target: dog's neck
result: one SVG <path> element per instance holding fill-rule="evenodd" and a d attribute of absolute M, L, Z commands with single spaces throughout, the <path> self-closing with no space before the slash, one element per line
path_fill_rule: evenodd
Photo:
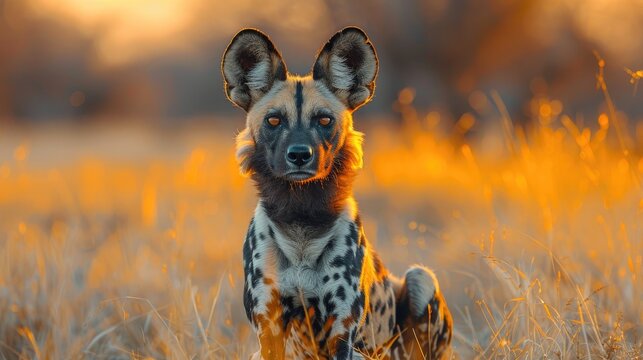
<path fill-rule="evenodd" d="M 269 173 L 257 172 L 252 175 L 259 192 L 259 197 L 267 215 L 272 221 L 287 233 L 289 228 L 296 228 L 305 232 L 312 236 L 322 235 L 330 229 L 340 214 L 352 201 L 352 185 L 356 172 L 345 159 L 349 155 L 346 149 L 341 149 L 329 175 L 322 179 L 299 184 L 276 178 Z"/>

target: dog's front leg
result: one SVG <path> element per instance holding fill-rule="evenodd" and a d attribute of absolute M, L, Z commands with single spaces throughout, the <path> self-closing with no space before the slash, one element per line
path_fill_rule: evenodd
<path fill-rule="evenodd" d="M 261 357 L 264 359 L 285 359 L 285 344 L 286 340 L 285 335 L 282 329 L 282 315 L 281 306 L 276 288 L 266 289 L 270 294 L 266 297 L 270 300 L 266 302 L 258 302 L 256 308 L 252 314 L 254 327 L 259 339 Z"/>
<path fill-rule="evenodd" d="M 258 336 L 260 345 L 260 356 L 264 359 L 285 359 L 285 338 L 283 328 L 283 310 L 276 280 L 277 276 L 274 265 L 274 250 L 272 244 L 267 241 L 267 235 L 258 230 L 253 219 L 247 233 L 243 249 L 244 275 L 244 305 L 247 317 L 251 322 Z M 254 358 L 259 354 L 255 354 Z"/>
<path fill-rule="evenodd" d="M 362 292 L 352 294 L 352 296 L 345 295 L 344 299 L 335 293 L 335 301 L 336 307 L 335 314 L 331 315 L 334 320 L 329 336 L 328 345 L 328 352 L 332 359 L 342 360 L 347 359 L 354 359 L 353 352 L 353 348 L 358 326 L 364 311 L 364 297 Z"/>
<path fill-rule="evenodd" d="M 323 303 L 332 322 L 332 327 L 329 335 L 328 346 L 329 355 L 334 359 L 356 359 L 353 348 L 356 334 L 367 304 L 367 300 L 361 279 L 361 275 L 364 262 L 365 247 L 357 244 L 356 239 L 351 246 L 341 255 L 336 255 L 330 264 L 332 274 L 326 288 L 326 292 L 323 299 Z"/>

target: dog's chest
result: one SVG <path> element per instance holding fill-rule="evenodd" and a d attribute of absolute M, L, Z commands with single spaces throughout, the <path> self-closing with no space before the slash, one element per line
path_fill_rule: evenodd
<path fill-rule="evenodd" d="M 278 260 L 279 278 L 280 288 L 283 294 L 308 297 L 313 296 L 319 296 L 321 289 L 321 280 L 326 272 L 324 268 L 324 259 L 328 256 L 329 244 L 334 241 L 333 233 L 337 229 L 331 229 L 328 234 L 321 236 L 311 236 L 310 232 L 306 228 L 293 225 L 279 232 L 275 239 L 281 255 Z"/>
<path fill-rule="evenodd" d="M 254 267 L 259 267 L 263 275 L 274 278 L 280 295 L 286 298 L 292 298 L 295 306 L 302 299 L 321 298 L 328 293 L 334 293 L 341 278 L 348 274 L 347 270 L 350 264 L 345 264 L 345 259 L 354 258 L 346 255 L 355 253 L 358 239 L 353 207 L 347 209 L 333 223 L 325 229 L 314 228 L 292 224 L 285 225 L 274 223 L 265 212 L 260 203 L 255 212 L 254 223 L 254 230 L 259 240 L 256 248 L 252 246 L 252 237 L 250 241 Z"/>

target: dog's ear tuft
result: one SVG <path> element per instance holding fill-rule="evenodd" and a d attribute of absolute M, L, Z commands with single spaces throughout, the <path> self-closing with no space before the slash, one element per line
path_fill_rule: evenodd
<path fill-rule="evenodd" d="M 221 67 L 223 76 L 226 95 L 231 102 L 247 111 L 264 95 L 270 90 L 276 81 L 286 81 L 287 69 L 280 54 L 267 35 L 255 29 L 244 29 L 235 35 L 224 53 Z"/>
<path fill-rule="evenodd" d="M 367 36 L 362 30 L 356 27 L 347 27 L 334 35 L 319 52 L 313 68 L 313 79 L 323 81 L 326 85 L 350 110 L 354 110 L 368 102 L 372 98 L 375 88 L 375 81 L 378 71 L 378 59 L 374 48 Z"/>

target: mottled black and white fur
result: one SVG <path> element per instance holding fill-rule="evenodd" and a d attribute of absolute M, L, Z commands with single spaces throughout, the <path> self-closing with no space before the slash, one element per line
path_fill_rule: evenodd
<path fill-rule="evenodd" d="M 448 353 L 452 332 L 451 316 L 434 275 L 429 269 L 417 265 L 410 268 L 401 280 L 388 272 L 366 238 L 352 193 L 352 183 L 357 171 L 362 165 L 362 134 L 353 129 L 352 112 L 372 99 L 378 68 L 378 60 L 373 45 L 361 29 L 349 27 L 335 34 L 321 49 L 310 74 L 303 76 L 289 74 L 280 54 L 266 35 L 254 29 L 243 29 L 233 38 L 224 55 L 222 65 L 226 94 L 232 102 L 247 112 L 246 128 L 237 136 L 237 155 L 242 171 L 251 176 L 257 187 L 260 199 L 251 221 L 243 247 L 244 279 L 244 307 L 260 341 L 260 351 L 253 357 L 266 359 L 315 358 L 347 359 L 367 357 L 386 358 L 439 358 Z"/>

